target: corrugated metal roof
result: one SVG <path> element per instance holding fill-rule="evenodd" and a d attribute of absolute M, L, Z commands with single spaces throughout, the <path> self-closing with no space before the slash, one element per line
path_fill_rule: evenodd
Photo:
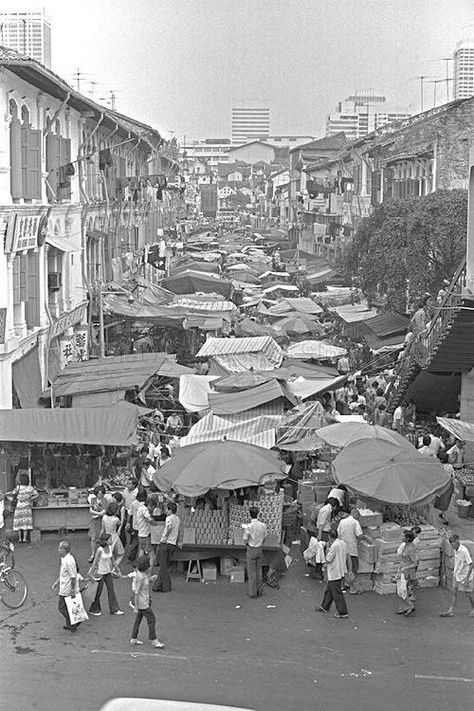
<path fill-rule="evenodd" d="M 132 389 L 136 387 L 141 389 L 152 376 L 161 372 L 165 374 L 176 371 L 175 377 L 179 376 L 178 370 L 183 368 L 174 362 L 174 357 L 164 353 L 146 353 L 112 357 L 69 364 L 58 376 L 53 385 L 53 392 L 56 397 L 87 393 L 102 392 Z"/>
<path fill-rule="evenodd" d="M 379 338 L 383 338 L 397 334 L 403 333 L 407 328 L 409 322 L 408 318 L 395 312 L 387 312 L 378 315 L 366 321 L 365 326 L 370 329 Z"/>
<path fill-rule="evenodd" d="M 182 307 L 196 311 L 219 312 L 231 312 L 236 310 L 236 306 L 233 302 L 226 300 L 203 300 L 185 297 L 177 298 L 173 303 L 173 305 Z"/>
<path fill-rule="evenodd" d="M 279 366 L 283 358 L 281 357 L 276 365 L 274 359 L 270 359 L 263 353 L 243 353 L 241 354 L 234 354 L 215 356 L 211 359 L 211 363 L 213 362 L 218 366 L 217 370 L 213 370 L 211 365 L 210 373 L 237 373 L 249 370 L 262 371 L 270 371 L 274 368 Z"/>
<path fill-rule="evenodd" d="M 330 310 L 337 314 L 340 319 L 347 323 L 355 323 L 361 321 L 366 321 L 377 316 L 377 311 L 373 309 L 368 309 L 367 304 L 365 303 L 350 305 L 352 304 L 347 304 L 339 307 L 335 307 Z"/>
<path fill-rule="evenodd" d="M 210 412 L 191 428 L 188 435 L 180 439 L 180 446 L 186 446 L 200 442 L 216 440 L 224 438 L 234 441 L 240 441 L 270 449 L 275 443 L 275 434 L 283 416 L 282 403 L 273 402 L 260 407 L 234 415 L 219 416 Z"/>

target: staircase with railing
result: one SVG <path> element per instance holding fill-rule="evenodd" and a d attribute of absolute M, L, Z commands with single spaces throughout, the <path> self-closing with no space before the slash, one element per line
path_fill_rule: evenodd
<path fill-rule="evenodd" d="M 389 407 L 391 411 L 401 402 L 408 388 L 422 369 L 434 372 L 458 371 L 467 370 L 474 366 L 474 350 L 470 347 L 474 337 L 474 307 L 471 311 L 474 295 L 467 292 L 466 285 L 466 260 L 463 259 L 454 276 L 441 303 L 436 310 L 426 331 L 419 335 L 408 345 L 396 366 L 394 376 L 387 392 Z M 466 302 L 471 302 L 471 307 L 466 307 Z"/>

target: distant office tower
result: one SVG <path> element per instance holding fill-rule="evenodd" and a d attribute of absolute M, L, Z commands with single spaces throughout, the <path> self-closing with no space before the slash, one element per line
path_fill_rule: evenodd
<path fill-rule="evenodd" d="M 355 94 L 337 104 L 335 112 L 328 115 L 326 122 L 326 135 L 332 135 L 344 131 L 348 140 L 354 140 L 369 133 L 386 124 L 403 118 L 407 118 L 411 115 L 389 109 L 385 106 L 386 96 L 378 95 L 372 90 L 357 90 Z"/>
<path fill-rule="evenodd" d="M 253 140 L 264 139 L 269 136 L 270 130 L 270 108 L 240 106 L 232 108 L 232 144 L 242 144 Z"/>
<path fill-rule="evenodd" d="M 10 11 L 0 10 L 0 44 L 16 51 L 20 54 L 29 56 L 49 68 L 51 67 L 51 27 L 43 9 L 33 10 L 29 9 L 19 10 Z"/>
<path fill-rule="evenodd" d="M 468 98 L 474 95 L 474 39 L 461 41 L 457 45 L 454 54 L 454 99 Z"/>

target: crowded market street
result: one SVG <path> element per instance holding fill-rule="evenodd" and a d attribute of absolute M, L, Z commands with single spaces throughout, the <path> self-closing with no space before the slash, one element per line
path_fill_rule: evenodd
<path fill-rule="evenodd" d="M 464 613 L 448 621 L 437 616 L 449 597 L 447 591 L 427 590 L 422 592 L 422 607 L 416 620 L 401 620 L 393 614 L 392 599 L 374 595 L 360 595 L 349 600 L 351 618 L 348 625 L 314 612 L 324 587 L 317 581 L 305 577 L 301 560 L 291 567 L 279 591 L 268 588 L 261 601 L 249 600 L 242 591 L 223 581 L 205 584 L 193 583 L 191 592 L 183 581 L 178 581 L 172 597 L 160 597 L 155 606 L 159 628 L 167 647 L 162 653 L 146 648 L 130 651 L 126 640 L 133 613 L 116 620 L 108 616 L 81 630 L 73 639 L 63 639 L 56 628 L 48 582 L 55 572 L 56 537 L 49 536 L 44 547 L 21 550 L 21 568 L 31 570 L 30 584 L 35 591 L 26 609 L 2 618 L 0 629 L 2 655 L 2 678 L 7 680 L 2 693 L 2 703 L 12 711 L 62 708 L 67 690 L 69 710 L 98 709 L 109 698 L 134 694 L 152 698 L 183 699 L 233 705 L 267 711 L 317 708 L 324 711 L 350 706 L 379 711 L 381 698 L 386 711 L 394 711 L 401 706 L 438 709 L 453 708 L 453 695 L 459 711 L 472 709 L 473 657 Z M 86 560 L 87 548 L 79 535 L 71 538 L 79 560 Z M 126 605 L 127 591 L 122 585 L 118 595 Z"/>
<path fill-rule="evenodd" d="M 15 711 L 325 711 L 472 710 L 474 677 L 474 40 L 464 35 L 473 11 L 467 0 L 422 2 L 415 16 L 408 0 L 365 3 L 336 2 L 337 10 L 307 0 L 205 1 L 138 0 L 132 8 L 123 0 L 45 1 L 45 9 L 0 11 L 0 264 L 0 708 Z M 443 61 L 445 77 L 434 78 L 435 63 Z"/>

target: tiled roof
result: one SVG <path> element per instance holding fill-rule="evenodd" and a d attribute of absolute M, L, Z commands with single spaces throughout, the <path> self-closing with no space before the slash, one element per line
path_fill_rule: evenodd
<path fill-rule="evenodd" d="M 386 312 L 378 315 L 366 321 L 366 327 L 370 328 L 377 337 L 383 338 L 404 332 L 407 328 L 409 322 L 408 318 L 395 312 Z"/>
<path fill-rule="evenodd" d="M 328 150 L 326 149 L 335 150 L 340 149 L 347 141 L 346 137 L 344 132 L 338 132 L 338 133 L 320 138 L 290 149 L 290 152 L 301 150 Z"/>

